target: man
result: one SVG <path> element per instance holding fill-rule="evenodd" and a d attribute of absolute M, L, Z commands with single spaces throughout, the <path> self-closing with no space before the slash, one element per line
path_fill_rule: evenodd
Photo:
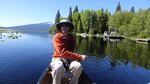
<path fill-rule="evenodd" d="M 61 20 L 58 24 L 57 22 L 56 27 L 58 31 L 54 36 L 53 38 L 54 50 L 52 61 L 50 64 L 52 67 L 52 72 L 51 72 L 53 79 L 53 84 L 61 84 L 61 79 L 63 76 L 66 69 L 67 71 L 67 67 L 68 69 L 73 75 L 73 76 L 70 81 L 70 84 L 78 84 L 78 78 L 79 78 L 82 71 L 82 67 L 80 63 L 80 62 L 77 61 L 85 60 L 87 56 L 85 55 L 81 55 L 73 52 L 75 44 L 75 37 L 73 37 L 70 33 L 69 35 L 69 31 L 73 30 L 74 27 L 72 23 L 71 23 L 66 19 Z"/>

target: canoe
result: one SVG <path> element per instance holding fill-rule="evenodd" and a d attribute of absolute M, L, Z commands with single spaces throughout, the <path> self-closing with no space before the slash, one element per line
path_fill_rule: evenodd
<path fill-rule="evenodd" d="M 150 41 L 150 39 L 137 39 L 137 41 L 141 42 L 145 42 L 149 43 Z"/>
<path fill-rule="evenodd" d="M 47 67 L 42 74 L 39 79 L 37 83 L 38 84 L 52 84 L 52 80 L 51 69 L 50 67 Z M 87 76 L 84 72 L 83 70 L 82 73 L 79 79 L 79 80 L 78 84 L 94 84 L 92 82 Z M 69 79 L 65 78 L 62 78 L 61 83 L 62 84 L 69 84 Z"/>

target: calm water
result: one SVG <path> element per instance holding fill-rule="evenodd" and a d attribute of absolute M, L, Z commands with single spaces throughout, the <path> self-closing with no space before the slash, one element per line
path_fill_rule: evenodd
<path fill-rule="evenodd" d="M 44 32 L 36 33 L 38 32 L 33 32 L 33 34 L 29 33 L 28 34 L 24 33 L 23 34 L 19 33 L 5 33 L 1 39 L 0 40 L 0 84 L 36 84 L 36 83 L 44 69 L 45 69 L 49 62 L 52 54 L 52 43 L 51 36 L 48 36 L 48 33 Z"/>
<path fill-rule="evenodd" d="M 89 57 L 86 61 L 82 62 L 85 71 L 90 79 L 97 84 L 148 84 L 150 81 L 150 45 L 146 44 L 137 44 L 136 42 L 128 40 L 117 41 L 105 40 L 102 38 L 87 38 L 77 37 L 76 41 L 76 45 L 75 52 L 88 55 Z M 0 34 L 0 84 L 36 84 L 36 83 L 43 71 L 49 63 L 51 56 L 53 52 L 52 39 L 52 35 L 48 35 L 48 33 L 44 32 L 35 32 L 31 33 L 5 33 L 5 35 Z"/>
<path fill-rule="evenodd" d="M 84 38 L 78 37 L 76 41 L 76 52 L 89 55 L 89 58 L 83 63 L 84 65 L 84 71 L 86 72 L 90 79 L 91 79 L 98 84 L 146 84 L 150 83 L 150 45 L 148 44 L 141 44 L 134 42 L 136 41 L 124 40 L 121 41 L 117 40 L 109 40 L 101 38 Z"/>

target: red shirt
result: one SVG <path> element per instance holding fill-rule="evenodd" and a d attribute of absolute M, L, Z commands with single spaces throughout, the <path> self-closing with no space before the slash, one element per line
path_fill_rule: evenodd
<path fill-rule="evenodd" d="M 54 50 L 53 57 L 56 58 L 68 58 L 74 60 L 81 60 L 81 55 L 76 53 L 73 53 L 74 48 L 75 44 L 75 38 L 74 37 L 70 35 L 66 36 L 64 36 L 64 34 L 60 32 L 59 32 L 55 34 L 53 38 Z"/>

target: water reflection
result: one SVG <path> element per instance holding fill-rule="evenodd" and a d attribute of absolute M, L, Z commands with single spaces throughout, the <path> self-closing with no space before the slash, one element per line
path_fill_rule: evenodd
<path fill-rule="evenodd" d="M 117 63 L 118 64 L 120 63 L 117 61 L 120 61 L 126 65 L 130 62 L 134 64 L 133 68 L 137 66 L 138 65 L 139 65 L 148 69 L 150 69 L 150 45 L 143 44 L 139 44 L 134 41 L 128 40 L 119 40 L 121 41 L 115 40 L 117 41 L 113 40 L 104 40 L 103 38 L 89 37 L 83 38 L 79 36 L 76 39 L 76 49 L 75 47 L 76 52 L 89 55 L 90 56 L 96 56 L 102 58 L 103 58 L 107 56 L 108 60 L 109 60 L 111 65 L 113 66 L 111 67 L 115 67 Z"/>
<path fill-rule="evenodd" d="M 79 36 L 79 37 L 76 38 L 76 46 L 75 51 L 77 51 L 79 53 L 86 54 L 92 56 L 104 57 L 103 56 L 105 51 L 105 48 L 107 44 L 108 43 L 102 40 L 104 39 L 100 38 L 98 39 L 95 37 L 89 37 L 83 38 Z"/>
<path fill-rule="evenodd" d="M 150 82 L 150 44 L 139 44 L 134 41 L 129 40 L 127 39 L 121 40 L 103 39 L 104 38 L 89 37 L 83 38 L 79 36 L 79 37 L 76 38 L 76 46 L 75 50 L 76 52 L 88 55 L 90 57 L 85 61 L 83 62 L 84 66 L 84 70 L 93 81 L 97 83 L 95 84 L 146 84 Z"/>

